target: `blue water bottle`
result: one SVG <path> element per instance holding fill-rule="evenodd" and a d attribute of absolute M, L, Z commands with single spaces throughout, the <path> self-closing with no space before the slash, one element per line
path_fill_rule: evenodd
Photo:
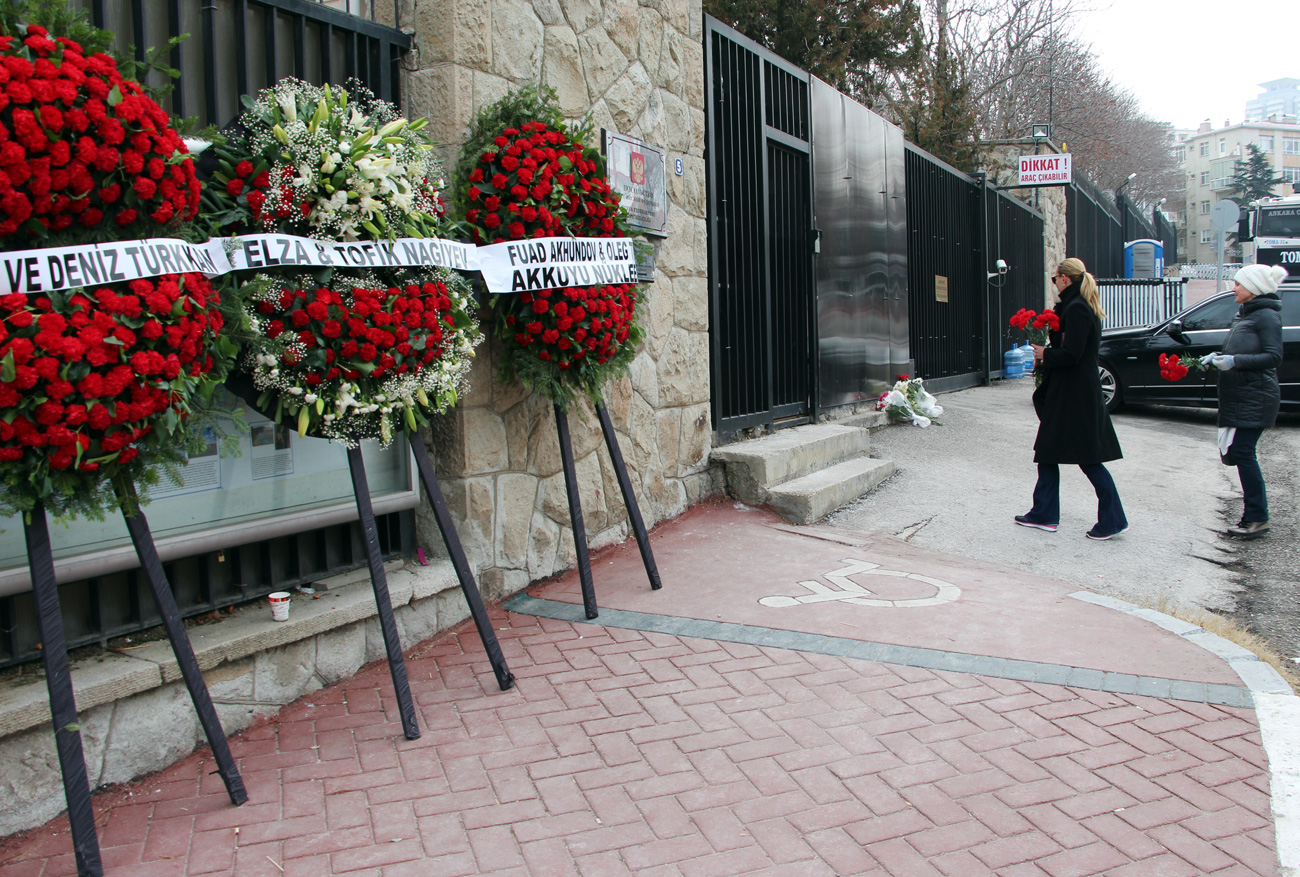
<path fill-rule="evenodd" d="M 1034 351 L 1032 345 L 1027 342 L 1019 348 L 1022 358 L 1022 377 L 1032 375 L 1035 363 L 1034 356 Z"/>
<path fill-rule="evenodd" d="M 1010 350 L 1004 354 L 1004 362 L 1003 375 L 1004 379 L 1013 379 L 1023 377 L 1023 360 L 1019 348 L 1013 344 Z"/>

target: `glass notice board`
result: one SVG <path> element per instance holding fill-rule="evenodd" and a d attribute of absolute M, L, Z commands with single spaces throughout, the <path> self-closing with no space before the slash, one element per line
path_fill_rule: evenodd
<path fill-rule="evenodd" d="M 231 396 L 230 406 L 239 406 L 248 428 L 244 433 L 229 429 L 238 438 L 239 454 L 220 454 L 216 431 L 208 430 L 209 445 L 191 457 L 183 472 L 183 484 L 175 485 L 164 475 L 148 493 L 151 499 L 144 510 L 163 561 L 357 519 L 357 514 L 345 447 L 327 440 L 303 437 L 268 420 Z M 59 582 L 72 581 L 138 566 L 121 514 L 96 521 L 81 519 L 51 523 L 50 530 Z M 411 451 L 405 439 L 400 437 L 384 450 L 375 442 L 363 442 L 362 451 L 375 512 L 379 515 L 414 507 L 419 497 Z M 0 521 L 0 597 L 30 590 L 22 522 L 15 516 Z"/>

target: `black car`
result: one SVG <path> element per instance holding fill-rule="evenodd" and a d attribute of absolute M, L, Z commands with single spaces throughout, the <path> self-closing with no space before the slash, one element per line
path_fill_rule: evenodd
<path fill-rule="evenodd" d="M 1158 360 L 1162 353 L 1188 358 L 1220 351 L 1238 314 L 1238 306 L 1231 292 L 1224 292 L 1190 307 L 1170 319 L 1152 326 L 1103 331 L 1099 351 L 1099 370 L 1108 411 L 1127 403 L 1145 403 L 1216 408 L 1218 404 L 1216 370 L 1193 371 L 1177 382 L 1161 378 Z M 1300 283 L 1287 282 L 1279 290 L 1282 306 L 1283 361 L 1278 369 L 1282 411 L 1300 411 Z"/>

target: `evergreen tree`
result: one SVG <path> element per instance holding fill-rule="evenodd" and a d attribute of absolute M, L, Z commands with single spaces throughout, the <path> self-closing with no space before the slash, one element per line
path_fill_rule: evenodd
<path fill-rule="evenodd" d="M 1268 159 L 1253 142 L 1247 145 L 1248 158 L 1244 161 L 1238 158 L 1232 178 L 1230 194 L 1235 198 L 1239 198 L 1242 203 L 1247 203 L 1274 195 L 1274 187 L 1286 181 L 1284 177 L 1274 176 L 1274 168 Z"/>

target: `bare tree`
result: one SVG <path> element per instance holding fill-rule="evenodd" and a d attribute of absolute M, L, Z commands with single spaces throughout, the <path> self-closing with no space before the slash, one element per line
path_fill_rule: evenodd
<path fill-rule="evenodd" d="M 1112 190 L 1133 172 L 1138 174 L 1125 193 L 1138 202 L 1181 201 L 1181 173 L 1174 162 L 1168 126 L 1144 116 L 1132 95 L 1111 83 L 1099 67 L 1091 48 L 1075 34 L 1075 21 L 1088 10 L 1072 0 L 927 0 L 921 19 L 926 58 L 916 71 L 896 70 L 884 105 L 913 141 L 968 171 L 981 162 L 978 143 L 966 148 L 951 141 L 965 130 L 967 141 L 1001 141 L 1027 138 L 1035 124 L 1051 124 L 1054 141 L 1067 143 L 1077 168 L 1101 187 Z"/>

